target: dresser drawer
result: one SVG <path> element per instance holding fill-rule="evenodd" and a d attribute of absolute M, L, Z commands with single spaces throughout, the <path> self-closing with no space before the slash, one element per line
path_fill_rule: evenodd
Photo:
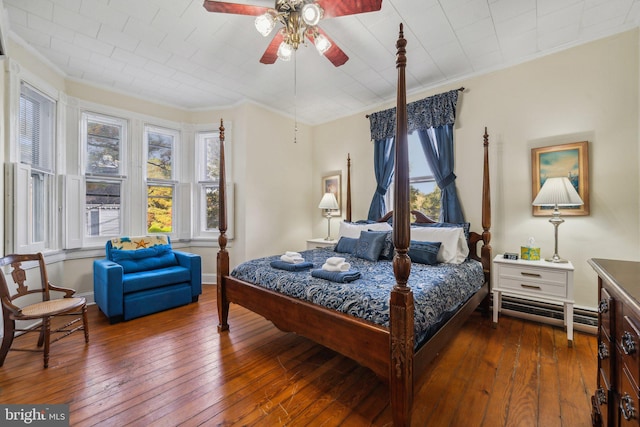
<path fill-rule="evenodd" d="M 606 337 L 602 336 L 598 343 L 598 365 L 600 369 L 601 374 L 605 380 L 607 384 L 611 384 L 612 372 L 612 361 L 616 356 L 614 352 L 615 351 L 610 341 Z"/>
<path fill-rule="evenodd" d="M 635 321 L 626 315 L 624 315 L 623 320 L 618 337 L 618 344 L 622 352 L 622 357 L 623 367 L 628 371 L 631 383 L 632 383 L 637 394 L 638 390 L 639 367 L 640 359 L 639 355 L 640 351 L 640 331 Z"/>
<path fill-rule="evenodd" d="M 546 282 L 524 278 L 521 279 L 501 276 L 500 281 L 500 288 L 508 289 L 535 296 L 535 295 L 565 298 L 567 297 L 567 288 L 565 283 Z"/>
<path fill-rule="evenodd" d="M 499 272 L 500 276 L 505 280 L 510 279 L 517 281 L 522 280 L 527 280 L 551 284 L 555 284 L 559 286 L 565 286 L 567 279 L 567 274 L 565 271 L 553 270 L 546 268 L 541 268 L 531 267 L 524 265 L 502 265 Z"/>
<path fill-rule="evenodd" d="M 633 385 L 630 379 L 630 374 L 624 367 L 621 376 L 621 381 L 619 395 L 620 400 L 618 405 L 620 426 L 623 427 L 632 426 L 636 427 L 640 425 L 640 422 L 638 416 L 638 394 L 635 385 Z"/>
<path fill-rule="evenodd" d="M 611 296 L 605 288 L 600 288 L 600 297 L 598 307 L 598 311 L 599 323 L 602 329 L 607 335 L 610 339 L 614 339 L 613 337 L 614 333 L 611 329 L 613 324 L 615 303 Z"/>

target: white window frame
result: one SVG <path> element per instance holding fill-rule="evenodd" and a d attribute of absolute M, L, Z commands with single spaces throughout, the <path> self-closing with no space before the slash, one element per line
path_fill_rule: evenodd
<path fill-rule="evenodd" d="M 126 207 L 131 199 L 127 195 L 127 177 L 129 130 L 129 120 L 125 118 L 83 109 L 80 113 L 80 146 L 82 154 L 81 171 L 84 177 L 82 198 L 79 203 L 82 214 L 80 217 L 82 221 L 83 246 L 92 246 L 103 245 L 106 239 L 122 235 L 128 224 L 127 214 L 129 211 Z M 93 236 L 87 233 L 87 219 L 88 209 L 86 201 L 87 182 L 120 183 L 120 214 L 118 231 L 111 234 L 105 234 Z M 89 120 L 98 121 L 107 124 L 121 127 L 122 132 L 119 143 L 119 157 L 118 170 L 116 174 L 104 174 L 87 171 L 89 162 L 88 155 L 87 124 Z"/>
<path fill-rule="evenodd" d="M 144 147 L 144 160 L 143 165 L 145 176 L 145 192 L 147 201 L 145 211 L 145 233 L 151 234 L 156 233 L 167 234 L 173 237 L 177 235 L 178 231 L 177 226 L 180 216 L 177 201 L 179 200 L 178 195 L 178 182 L 176 178 L 179 176 L 179 151 L 181 134 L 179 130 L 162 127 L 149 124 L 145 124 L 143 133 Z M 171 187 L 172 190 L 171 232 L 158 232 L 150 231 L 147 223 L 149 199 L 148 198 L 150 186 Z M 149 149 L 149 133 L 156 133 L 166 135 L 172 137 L 171 158 L 171 175 L 168 179 L 156 178 L 150 178 L 147 173 L 147 169 Z"/>
<path fill-rule="evenodd" d="M 59 120 L 59 95 L 57 91 L 34 76 L 22 71 L 16 62 L 11 61 L 9 68 L 9 93 L 10 100 L 9 109 L 11 120 L 8 159 L 9 166 L 6 173 L 5 192 L 6 220 L 13 225 L 10 230 L 5 248 L 8 252 L 20 252 L 24 253 L 41 252 L 57 249 L 58 242 L 57 235 L 59 215 L 57 213 L 57 178 L 56 171 L 58 131 L 60 127 Z M 44 143 L 38 146 L 38 151 L 42 153 L 47 162 L 23 162 L 21 146 L 21 101 L 23 97 L 23 86 L 27 95 L 37 103 L 41 101 L 47 102 L 49 108 L 43 107 L 39 108 L 40 125 L 37 131 Z M 38 180 L 43 180 L 39 193 L 39 215 L 35 215 L 34 184 Z M 40 230 L 37 234 L 34 230 L 34 224 L 38 220 Z M 48 118 L 46 122 L 41 118 Z"/>
<path fill-rule="evenodd" d="M 219 143 L 219 129 L 208 127 L 195 132 L 195 152 L 196 172 L 195 176 L 196 188 L 194 217 L 192 234 L 195 239 L 215 239 L 220 235 L 218 228 L 206 230 L 206 188 L 212 186 L 219 186 L 219 180 L 206 179 L 206 160 L 207 162 L 205 139 L 213 136 Z M 232 163 L 231 123 L 225 122 L 225 139 L 224 143 L 225 155 L 226 200 L 227 227 L 226 235 L 229 240 L 234 239 L 234 185 L 232 179 L 233 175 L 231 167 Z"/>

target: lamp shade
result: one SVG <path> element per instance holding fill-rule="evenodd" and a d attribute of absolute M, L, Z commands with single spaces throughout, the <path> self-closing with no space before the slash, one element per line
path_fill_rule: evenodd
<path fill-rule="evenodd" d="M 552 178 L 547 178 L 532 204 L 535 206 L 568 206 L 583 205 L 583 202 L 576 190 L 567 177 L 554 177 Z"/>
<path fill-rule="evenodd" d="M 334 194 L 329 192 L 328 192 L 323 195 L 323 196 L 319 204 L 318 208 L 323 209 L 334 210 L 339 209 L 339 206 L 336 198 Z"/>

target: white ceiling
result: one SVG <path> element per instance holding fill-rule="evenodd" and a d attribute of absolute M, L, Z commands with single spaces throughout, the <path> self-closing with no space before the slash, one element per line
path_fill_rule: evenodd
<path fill-rule="evenodd" d="M 9 27 L 9 36 L 34 48 L 69 78 L 186 109 L 225 108 L 249 100 L 283 112 L 309 124 L 318 124 L 366 110 L 395 98 L 396 85 L 395 50 L 399 23 L 403 23 L 407 47 L 407 86 L 410 94 L 470 76 L 501 68 L 636 27 L 640 22 L 640 0 L 382 0 L 382 11 L 323 20 L 320 25 L 351 59 L 337 69 L 311 46 L 298 48 L 297 63 L 277 61 L 273 66 L 258 63 L 271 38 L 264 38 L 255 30 L 252 16 L 207 13 L 201 0 L 4 0 Z M 272 7 L 274 0 L 235 0 L 235 2 Z"/>

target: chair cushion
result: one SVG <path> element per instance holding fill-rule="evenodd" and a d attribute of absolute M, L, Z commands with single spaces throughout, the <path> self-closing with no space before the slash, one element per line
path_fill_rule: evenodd
<path fill-rule="evenodd" d="M 165 268 L 146 271 L 142 271 L 125 274 L 123 278 L 123 291 L 125 294 L 142 290 L 162 287 L 163 286 L 187 282 L 191 281 L 191 273 L 189 269 L 179 266 L 173 266 Z"/>

